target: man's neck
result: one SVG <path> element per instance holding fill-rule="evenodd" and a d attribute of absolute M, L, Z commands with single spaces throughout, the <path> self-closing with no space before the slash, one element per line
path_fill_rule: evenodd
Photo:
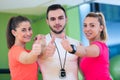
<path fill-rule="evenodd" d="M 65 32 L 59 33 L 61 34 L 55 34 L 57 33 L 50 32 L 51 36 L 56 38 L 60 38 L 65 37 Z"/>

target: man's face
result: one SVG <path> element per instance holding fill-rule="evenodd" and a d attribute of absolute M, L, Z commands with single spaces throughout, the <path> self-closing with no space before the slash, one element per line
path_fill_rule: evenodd
<path fill-rule="evenodd" d="M 65 26 L 67 21 L 67 19 L 63 10 L 59 9 L 55 10 L 53 10 L 49 11 L 48 16 L 47 23 L 49 26 L 52 32 L 57 33 L 55 34 L 59 34 L 64 31 Z"/>

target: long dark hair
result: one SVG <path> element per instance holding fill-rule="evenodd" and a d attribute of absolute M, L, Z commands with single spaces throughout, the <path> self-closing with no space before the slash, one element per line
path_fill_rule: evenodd
<path fill-rule="evenodd" d="M 7 41 L 7 45 L 9 49 L 14 45 L 15 41 L 15 37 L 12 33 L 11 31 L 13 30 L 17 30 L 16 29 L 21 22 L 26 21 L 30 22 L 31 24 L 31 21 L 27 18 L 22 16 L 18 16 L 16 17 L 12 17 L 10 18 L 7 26 L 6 35 Z"/>

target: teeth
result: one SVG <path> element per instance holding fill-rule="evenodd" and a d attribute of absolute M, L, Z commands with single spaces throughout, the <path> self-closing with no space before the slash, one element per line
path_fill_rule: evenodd
<path fill-rule="evenodd" d="M 86 36 L 91 36 L 91 33 L 86 33 Z"/>

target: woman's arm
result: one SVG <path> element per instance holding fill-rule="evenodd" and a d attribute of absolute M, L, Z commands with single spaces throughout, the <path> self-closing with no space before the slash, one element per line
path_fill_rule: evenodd
<path fill-rule="evenodd" d="M 93 44 L 89 46 L 85 46 L 79 45 L 78 46 L 72 45 L 76 47 L 76 52 L 74 54 L 79 56 L 80 57 L 85 57 L 83 56 L 90 57 L 95 57 L 99 56 L 100 51 L 98 46 L 94 44 Z M 67 52 L 72 52 L 73 51 L 73 47 L 72 49 L 71 45 L 67 39 L 63 39 L 61 43 L 65 50 L 69 51 Z"/>
<path fill-rule="evenodd" d="M 96 45 L 92 45 L 84 47 L 86 46 L 82 46 L 78 45 L 77 48 L 77 50 L 75 54 L 79 56 L 80 57 L 85 57 L 83 56 L 90 57 L 95 57 L 99 56 L 100 52 L 99 47 Z"/>
<path fill-rule="evenodd" d="M 24 64 L 30 64 L 35 62 L 36 60 L 37 62 L 38 57 L 41 53 L 41 37 L 37 37 L 37 41 L 36 39 L 35 42 L 33 44 L 32 49 L 30 53 L 26 52 L 27 51 L 21 52 L 21 53 L 19 57 L 19 61 Z"/>

